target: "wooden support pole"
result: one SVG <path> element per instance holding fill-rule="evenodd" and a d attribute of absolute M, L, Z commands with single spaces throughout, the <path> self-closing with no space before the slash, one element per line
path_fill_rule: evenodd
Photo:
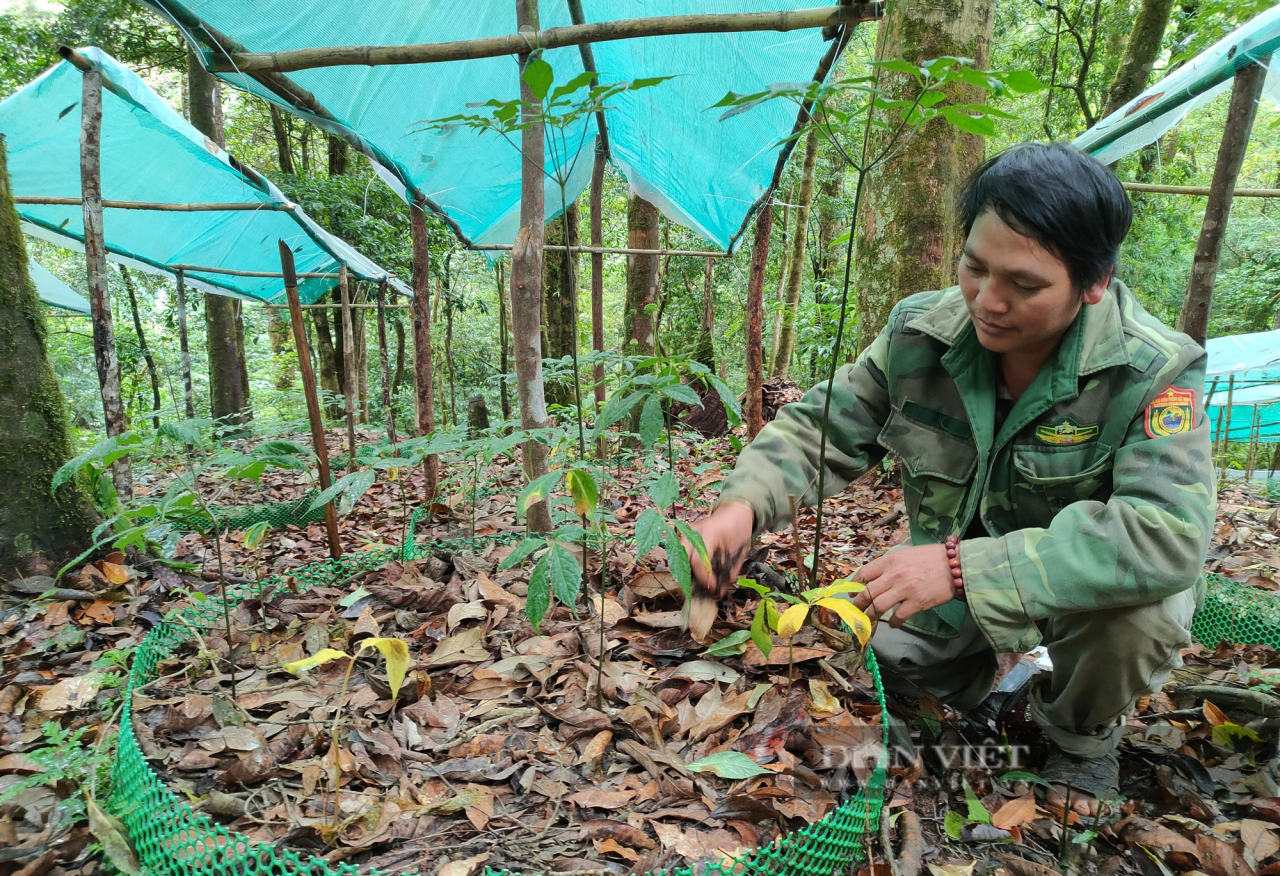
<path fill-rule="evenodd" d="M 522 171 L 520 225 L 513 248 L 511 294 L 518 396 L 522 429 L 531 430 L 549 427 L 543 384 L 541 342 L 543 255 L 545 224 L 545 131 L 533 108 L 541 104 L 521 75 L 520 88 L 524 126 L 521 132 Z M 533 56 L 528 47 L 542 44 L 524 39 L 536 37 L 539 25 L 537 0 L 515 0 L 518 27 L 524 34 L 520 41 L 525 50 L 518 55 L 521 74 Z M 530 482 L 548 472 L 548 453 L 546 445 L 530 439 L 523 447 L 523 460 L 526 475 Z M 552 527 L 548 504 L 543 500 L 527 509 L 527 525 L 532 532 L 549 532 Z"/>
<path fill-rule="evenodd" d="M 1269 56 L 1237 71 L 1233 84 L 1226 122 L 1219 148 L 1207 204 L 1177 327 L 1201 346 L 1205 345 L 1215 282 L 1225 231 L 1229 218 L 1235 186 L 1248 145 L 1259 101 L 1268 70 Z"/>
<path fill-rule="evenodd" d="M 280 239 L 279 248 L 286 293 L 290 308 L 291 320 L 309 418 L 314 450 L 318 456 L 319 482 L 322 492 L 331 486 L 330 467 L 321 409 L 298 292 L 292 252 L 284 241 Z M 343 556 L 334 504 L 330 502 L 324 506 L 324 516 L 331 557 L 335 559 Z"/>
<path fill-rule="evenodd" d="M 355 428 L 357 399 L 358 395 L 355 370 L 355 345 L 347 271 L 344 265 L 340 270 L 339 287 L 343 337 L 343 358 L 344 372 L 343 383 L 347 430 L 348 456 L 348 471 L 353 472 L 357 469 Z"/>
<path fill-rule="evenodd" d="M 446 43 L 388 46 L 331 46 L 262 53 L 238 51 L 214 56 L 213 68 L 216 72 L 257 73 L 282 73 L 322 67 L 353 65 L 373 66 L 448 62 L 528 53 L 533 46 L 544 50 L 587 43 L 684 34 L 766 31 L 787 32 L 793 30 L 851 25 L 881 17 L 881 3 L 853 3 L 810 9 L 746 13 L 674 15 L 588 23 L 539 30 L 537 25 L 523 25 L 517 34 Z"/>
<path fill-rule="evenodd" d="M 342 306 L 338 304 L 303 304 L 301 310 L 343 310 Z M 352 303 L 348 305 L 351 311 L 377 309 L 377 304 L 359 303 Z M 414 305 L 410 304 L 386 304 L 384 310 L 411 310 Z M 264 304 L 263 306 L 269 309 L 280 310 L 288 310 L 287 305 Z"/>
<path fill-rule="evenodd" d="M 716 251 L 663 249 L 659 248 L 612 247 L 598 246 L 594 243 L 589 246 L 578 245 L 569 247 L 571 252 L 598 255 L 645 255 L 663 257 L 730 258 L 730 253 Z M 485 252 L 506 252 L 512 250 L 513 245 L 503 244 L 475 244 L 466 248 L 470 251 Z M 562 245 L 549 245 L 544 242 L 543 248 L 563 252 L 566 248 Z"/>
<path fill-rule="evenodd" d="M 187 419 L 194 419 L 195 415 L 190 359 L 184 272 L 179 270 L 175 275 L 180 350 L 181 370 L 184 398 L 184 412 Z"/>
<path fill-rule="evenodd" d="M 1184 186 L 1123 182 L 1122 186 L 1127 191 L 1138 193 L 1146 193 L 1169 194 L 1193 196 L 1209 196 L 1213 190 L 1211 186 Z M 1233 198 L 1256 198 L 1269 199 L 1280 198 L 1280 189 L 1272 188 L 1235 188 L 1233 192 Z"/>
<path fill-rule="evenodd" d="M 108 437 L 118 436 L 128 430 L 122 398 L 119 368 L 115 345 L 106 260 L 101 191 L 102 80 L 98 69 L 91 67 L 82 76 L 82 118 L 80 146 L 83 221 L 88 293 L 91 310 L 95 361 L 104 413 L 105 432 Z M 111 465 L 112 482 L 121 501 L 130 500 L 133 494 L 130 456 L 125 455 Z"/>
<path fill-rule="evenodd" d="M 187 273 L 203 273 L 244 277 L 269 278 L 284 278 L 281 272 L 251 271 L 232 269 L 213 266 L 204 266 L 185 264 L 173 264 L 162 266 L 174 271 L 183 271 Z M 303 272 L 294 274 L 295 279 L 338 279 L 339 274 L 332 272 Z"/>
<path fill-rule="evenodd" d="M 417 436 L 427 436 L 434 432 L 436 427 L 434 405 L 431 327 L 431 302 L 429 268 L 429 242 L 424 205 L 414 204 L 410 207 L 411 221 L 414 358 L 416 415 Z M 431 502 L 436 498 L 439 478 L 438 457 L 431 453 L 424 462 L 425 486 L 425 502 Z"/>
<path fill-rule="evenodd" d="M 394 413 L 392 402 L 385 313 L 386 279 L 378 283 L 376 294 L 377 318 L 379 349 L 382 384 L 382 397 L 386 420 L 386 426 L 389 443 L 394 447 L 397 443 Z"/>
<path fill-rule="evenodd" d="M 1259 406 L 1255 403 L 1252 407 L 1249 435 L 1249 442 L 1246 460 L 1245 482 L 1247 487 L 1252 480 L 1255 467 L 1258 434 L 1260 419 Z"/>
<path fill-rule="evenodd" d="M 772 226 L 773 208 L 771 201 L 767 201 L 757 214 L 755 238 L 753 244 L 748 282 L 745 336 L 746 346 L 746 378 L 747 386 L 744 412 L 749 439 L 753 440 L 763 427 L 762 382 L 763 352 L 762 348 L 763 290 Z"/>
<path fill-rule="evenodd" d="M 235 202 L 221 203 L 173 203 L 113 200 L 101 200 L 102 207 L 106 209 L 118 209 L 169 212 L 220 212 L 243 211 L 277 211 L 290 212 L 296 210 L 296 205 L 288 203 Z M 82 198 L 72 197 L 30 196 L 19 196 L 14 198 L 14 204 L 79 206 L 82 202 Z"/>

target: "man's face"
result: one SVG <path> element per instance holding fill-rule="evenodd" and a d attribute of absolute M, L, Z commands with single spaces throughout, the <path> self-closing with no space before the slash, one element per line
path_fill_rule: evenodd
<path fill-rule="evenodd" d="M 1109 277 L 1081 295 L 1075 292 L 1066 264 L 1032 238 L 1016 232 L 992 210 L 985 210 L 975 221 L 964 246 L 959 269 L 959 283 L 980 343 L 987 349 L 999 353 L 1052 351 L 1083 305 L 1100 302 L 1109 282 Z"/>

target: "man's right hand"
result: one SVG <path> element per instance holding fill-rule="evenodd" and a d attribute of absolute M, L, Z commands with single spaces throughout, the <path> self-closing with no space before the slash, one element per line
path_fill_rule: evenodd
<path fill-rule="evenodd" d="M 689 628 L 696 641 L 705 642 L 718 613 L 719 600 L 727 594 L 732 583 L 736 581 L 750 548 L 754 523 L 754 512 L 750 506 L 741 502 L 729 502 L 720 506 L 710 515 L 692 524 L 692 528 L 701 535 L 711 562 L 710 569 L 703 563 L 699 554 L 686 542 L 685 547 L 689 549 L 693 579 L 693 596 L 689 608 Z"/>

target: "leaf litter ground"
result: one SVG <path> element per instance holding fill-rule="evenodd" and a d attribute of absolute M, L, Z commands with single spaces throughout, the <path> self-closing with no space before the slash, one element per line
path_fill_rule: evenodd
<path fill-rule="evenodd" d="M 485 865 L 532 871 L 638 872 L 735 854 L 824 816 L 859 782 L 858 759 L 830 755 L 874 746 L 880 718 L 859 661 L 836 632 L 807 627 L 797 636 L 790 666 L 784 642 L 767 659 L 751 644 L 738 655 L 709 656 L 679 628 L 680 598 L 661 549 L 636 558 L 622 544 L 609 555 L 603 682 L 597 702 L 600 606 L 598 557 L 591 560 L 592 584 L 576 615 L 557 606 L 535 635 L 521 612 L 527 573 L 496 569 L 509 547 L 476 542 L 475 549 L 387 567 L 332 587 L 241 605 L 229 643 L 214 629 L 174 660 L 135 701 L 135 728 L 157 773 L 199 808 L 256 839 L 381 869 L 467 876 Z M 1192 647 L 1167 691 L 1141 701 L 1121 747 L 1125 805 L 1103 824 L 1062 824 L 1014 775 L 923 755 L 940 739 L 957 751 L 983 748 L 953 716 L 932 703 L 895 704 L 895 752 L 888 804 L 898 830 L 919 847 L 898 848 L 897 870 L 922 863 L 932 872 L 1275 873 L 1280 809 L 1275 760 L 1280 662 L 1268 648 Z M 181 540 L 177 557 L 203 565 L 203 575 L 180 574 L 137 557 L 112 556 L 63 579 L 55 599 L 33 600 L 39 579 L 9 582 L 0 627 L 5 658 L 0 687 L 0 793 L 26 785 L 0 807 L 0 876 L 96 872 L 90 834 L 74 814 L 77 789 L 31 782 L 48 768 L 32 754 L 49 745 L 43 722 L 107 735 L 127 651 L 189 591 L 214 592 L 212 550 L 193 534 Z M 874 474 L 828 502 L 821 572 L 827 583 L 907 537 L 900 492 L 889 477 Z M 1225 492 L 1208 568 L 1275 590 L 1278 521 L 1273 502 L 1237 489 Z M 418 539 L 518 532 L 512 503 L 522 480 L 513 461 L 503 460 L 472 483 L 459 473 Z M 341 526 L 346 551 L 398 543 L 405 525 L 404 502 L 420 495 L 421 477 L 375 485 Z M 234 532 L 223 543 L 237 579 L 284 572 L 325 555 L 323 529 L 312 525 L 274 531 L 256 553 L 242 549 Z M 395 635 L 408 642 L 413 666 L 394 707 L 381 658 L 366 650 L 341 698 L 344 659 L 295 677 L 281 667 L 330 646 L 350 653 L 363 638 Z M 679 444 L 680 517 L 703 514 L 733 456 L 724 441 Z M 766 535 L 747 573 L 780 589 L 811 547 L 812 514 L 802 514 L 797 531 Z M 646 506 L 644 483 L 654 472 L 622 468 L 609 492 L 617 535 L 625 535 Z M 275 473 L 231 501 L 243 504 L 295 500 L 307 487 L 294 473 Z M 741 589 L 722 609 L 712 640 L 749 625 L 757 597 Z M 689 763 L 744 754 L 764 772 L 738 780 L 689 769 Z M 332 722 L 340 715 L 338 829 L 334 832 Z M 872 848 L 873 871 L 887 873 L 883 850 Z M 1038 740 L 1030 733 L 1027 765 L 1034 768 Z M 949 812 L 959 838 L 944 830 Z"/>

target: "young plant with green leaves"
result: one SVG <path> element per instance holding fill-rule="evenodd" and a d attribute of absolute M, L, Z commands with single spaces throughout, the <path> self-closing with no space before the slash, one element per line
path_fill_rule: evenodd
<path fill-rule="evenodd" d="M 840 363 L 848 314 L 848 299 L 859 213 L 867 175 L 901 151 L 924 125 L 936 120 L 974 134 L 994 134 L 997 120 L 1017 118 L 989 104 L 948 104 L 948 87 L 966 85 L 997 96 L 1006 93 L 1029 93 L 1045 87 L 1028 71 L 1001 72 L 977 70 L 968 59 L 941 57 L 917 65 L 898 59 L 873 63 L 877 69 L 905 73 L 915 78 L 915 94 L 910 98 L 889 98 L 877 87 L 878 76 L 836 77 L 824 82 L 776 83 L 761 91 L 748 94 L 729 93 L 713 106 L 724 109 L 722 121 L 774 100 L 786 100 L 807 111 L 809 122 L 782 142 L 797 141 L 814 129 L 855 173 L 856 185 L 848 221 L 849 231 L 831 245 L 845 244 L 845 266 L 835 338 L 826 379 L 826 393 L 820 432 L 813 562 L 809 570 L 810 584 L 816 588 L 821 549 L 828 427 L 833 384 Z M 861 98 L 861 105 L 849 110 L 850 98 Z M 872 132 L 878 130 L 882 132 L 872 148 Z"/>
<path fill-rule="evenodd" d="M 386 667 L 391 700 L 395 702 L 410 666 L 409 648 L 405 641 L 393 637 L 370 637 L 361 641 L 353 654 L 330 648 L 323 648 L 308 658 L 284 664 L 283 669 L 297 676 L 338 659 L 347 659 L 347 665 L 337 703 L 344 703 L 350 679 L 356 661 L 367 648 L 374 648 L 383 656 Z M 343 711 L 340 707 L 335 710 L 330 729 L 333 775 L 333 820 L 321 828 L 322 835 L 329 844 L 335 844 L 344 825 L 340 820 L 340 793 L 341 775 L 339 727 Z"/>

